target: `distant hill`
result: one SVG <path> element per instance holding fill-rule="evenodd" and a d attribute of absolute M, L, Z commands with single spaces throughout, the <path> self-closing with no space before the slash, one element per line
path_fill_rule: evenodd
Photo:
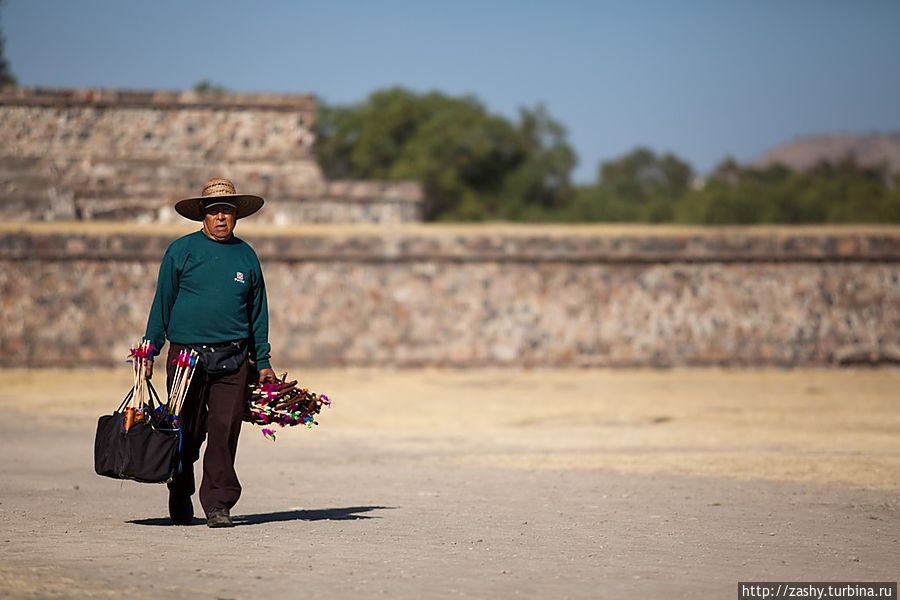
<path fill-rule="evenodd" d="M 751 166 L 761 167 L 777 163 L 781 163 L 798 170 L 805 170 L 822 161 L 837 162 L 849 157 L 854 158 L 859 164 L 867 166 L 887 165 L 889 172 L 893 174 L 900 173 L 900 133 L 892 134 L 830 134 L 801 137 L 777 147 L 751 162 Z"/>

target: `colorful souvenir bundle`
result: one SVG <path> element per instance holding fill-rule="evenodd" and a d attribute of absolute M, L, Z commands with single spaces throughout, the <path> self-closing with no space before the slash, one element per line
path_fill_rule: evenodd
<path fill-rule="evenodd" d="M 124 403 L 124 419 L 123 424 L 125 431 L 129 430 L 133 424 L 147 420 L 158 418 L 158 408 L 151 400 L 151 388 L 146 378 L 148 363 L 152 362 L 154 347 L 149 341 L 145 340 L 138 347 L 132 346 L 127 360 L 132 363 L 133 373 L 133 386 L 131 392 Z"/>
<path fill-rule="evenodd" d="M 132 346 L 128 359 L 132 363 L 134 380 L 132 391 L 124 405 L 124 427 L 127 432 L 133 424 L 146 420 L 156 427 L 165 422 L 177 428 L 179 424 L 179 415 L 182 407 L 199 359 L 198 353 L 193 350 L 182 350 L 174 361 L 175 373 L 172 385 L 168 392 L 168 401 L 163 405 L 152 391 L 152 387 L 146 377 L 148 365 L 153 359 L 154 346 L 145 339 L 138 347 Z M 150 400 L 153 393 L 155 402 Z"/>
<path fill-rule="evenodd" d="M 192 349 L 190 350 L 185 349 L 181 351 L 173 361 L 175 367 L 175 371 L 171 388 L 168 393 L 168 413 L 177 424 L 180 413 L 182 407 L 199 359 L 199 353 Z"/>
<path fill-rule="evenodd" d="M 248 387 L 248 408 L 244 416 L 244 420 L 262 427 L 261 434 L 275 442 L 275 431 L 269 426 L 290 427 L 305 424 L 309 429 L 318 424 L 314 417 L 320 413 L 323 406 L 330 406 L 331 401 L 327 395 L 314 393 L 307 388 L 297 388 L 297 381 L 286 382 L 287 374 L 286 371 L 276 383 L 251 383 Z"/>

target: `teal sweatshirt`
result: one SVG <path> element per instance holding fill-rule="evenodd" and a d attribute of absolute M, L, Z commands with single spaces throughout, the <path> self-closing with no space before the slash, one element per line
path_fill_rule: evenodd
<path fill-rule="evenodd" d="M 184 345 L 214 344 L 240 340 L 250 340 L 251 355 L 259 369 L 270 368 L 270 345 L 268 341 L 268 315 L 265 285 L 259 261 L 255 252 L 248 244 L 233 236 L 226 242 L 218 242 L 210 239 L 200 230 L 173 241 L 167 249 L 160 266 L 155 297 L 148 318 L 145 338 L 151 341 L 157 355 L 166 339 Z"/>

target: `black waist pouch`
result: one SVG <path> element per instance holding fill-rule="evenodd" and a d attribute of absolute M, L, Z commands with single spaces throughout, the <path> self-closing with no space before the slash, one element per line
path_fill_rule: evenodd
<path fill-rule="evenodd" d="M 199 353 L 199 361 L 207 373 L 215 375 L 229 373 L 237 371 L 249 356 L 249 347 L 246 340 L 219 346 L 190 346 Z"/>

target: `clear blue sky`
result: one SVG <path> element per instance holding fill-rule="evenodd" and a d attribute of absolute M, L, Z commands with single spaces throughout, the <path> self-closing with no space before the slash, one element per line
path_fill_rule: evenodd
<path fill-rule="evenodd" d="M 433 0 L 227 1 L 7 0 L 0 13 L 8 60 L 21 85 L 185 89 L 206 78 L 235 91 L 311 92 L 330 104 L 360 101 L 375 89 L 398 84 L 419 91 L 433 90 L 477 96 L 492 111 L 515 117 L 518 107 L 542 104 L 566 126 L 580 160 L 575 178 L 592 182 L 599 164 L 641 145 L 677 154 L 705 173 L 727 154 L 746 161 L 795 136 L 831 132 L 900 132 L 900 0 L 693 0 L 625 1 Z"/>

